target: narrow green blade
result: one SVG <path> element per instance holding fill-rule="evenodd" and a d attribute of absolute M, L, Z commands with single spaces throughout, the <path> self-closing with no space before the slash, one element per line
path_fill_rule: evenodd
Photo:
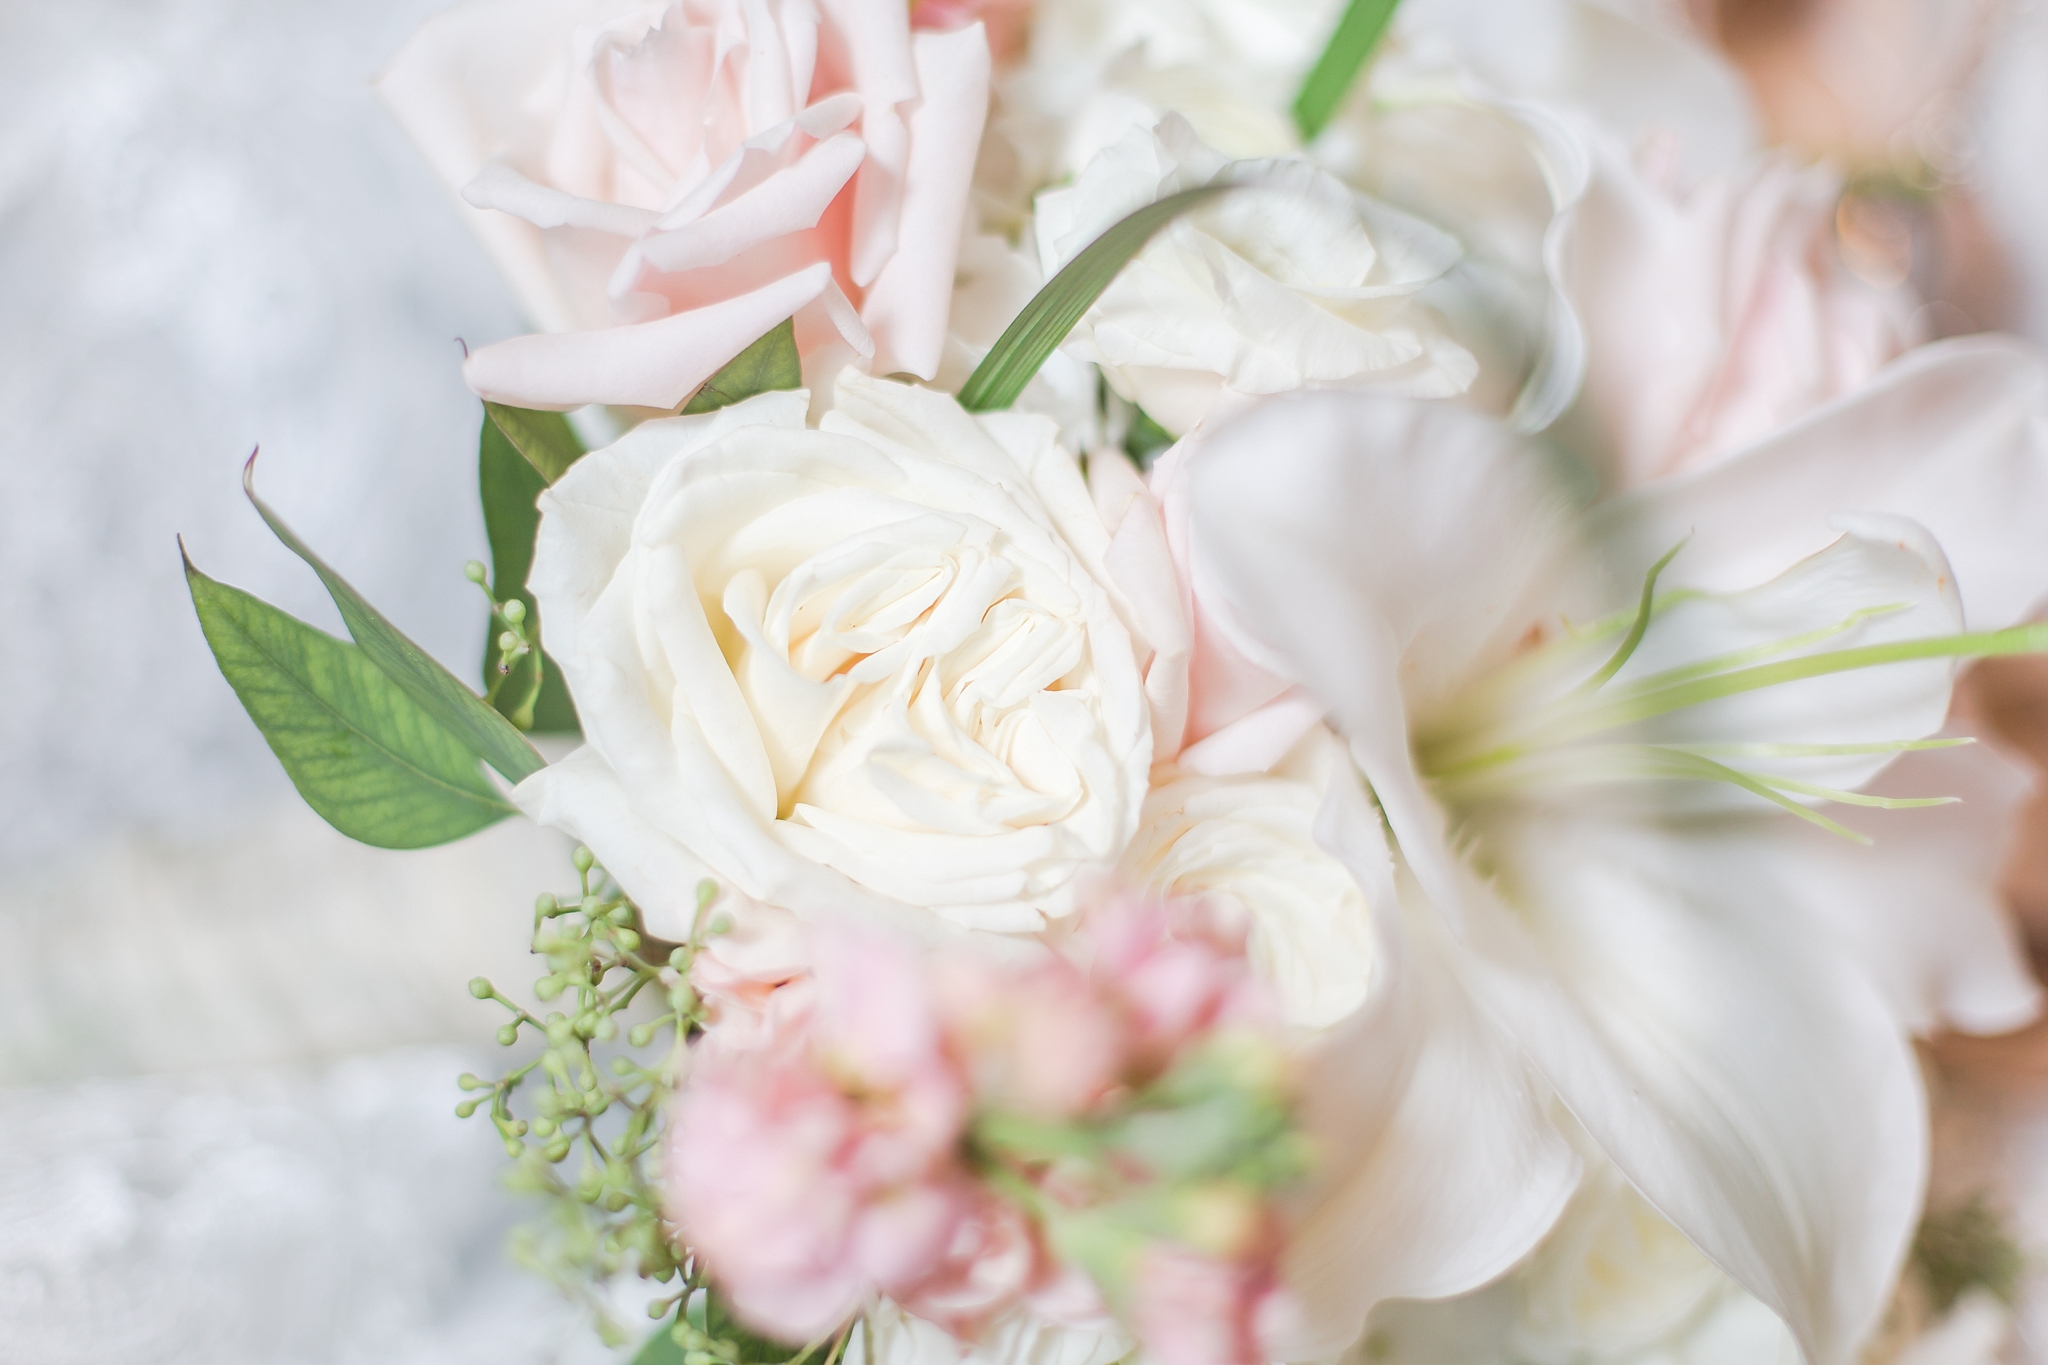
<path fill-rule="evenodd" d="M 1314 140 L 1334 115 L 1384 33 L 1398 5 L 1398 0 L 1351 0 L 1328 43 L 1302 84 L 1292 108 L 1293 118 L 1304 142 Z"/>
<path fill-rule="evenodd" d="M 525 606 L 530 630 L 539 630 L 538 607 L 527 587 L 539 517 L 535 501 L 548 485 L 535 466 L 522 458 L 515 444 L 496 421 L 488 415 L 482 424 L 479 442 L 479 488 L 492 564 L 491 594 L 496 601 L 520 600 Z M 499 683 L 491 704 L 520 729 L 546 733 L 573 732 L 580 727 L 559 668 L 539 651 L 528 652 L 500 682 L 498 632 L 494 625 L 486 632 L 482 682 L 487 696 L 493 683 Z"/>
<path fill-rule="evenodd" d="M 256 457 L 253 453 L 244 471 L 245 494 L 280 540 L 318 573 L 363 654 L 442 727 L 510 781 L 518 782 L 546 765 L 544 760 L 506 719 L 394 627 L 353 588 L 313 552 L 256 494 L 252 482 Z"/>
<path fill-rule="evenodd" d="M 530 464 L 546 484 L 552 484 L 585 453 L 584 446 L 563 413 L 523 409 L 486 401 L 484 406 L 489 420 Z"/>
<path fill-rule="evenodd" d="M 1007 409 L 1117 275 L 1160 229 L 1182 214 L 1238 186 L 1226 183 L 1202 186 L 1169 195 L 1139 209 L 1113 225 L 1058 272 L 1023 308 L 959 391 L 958 401 L 971 412 Z"/>
<path fill-rule="evenodd" d="M 764 392 L 803 388 L 800 357 L 794 337 L 794 322 L 790 318 L 762 336 L 706 381 L 681 409 L 684 416 L 712 411 Z"/>
<path fill-rule="evenodd" d="M 477 757 L 371 663 L 361 648 L 326 634 L 197 570 L 186 557 L 184 567 L 199 622 L 221 670 L 307 804 L 339 831 L 364 843 L 387 848 L 425 848 L 459 839 L 514 813 L 480 769 Z"/>

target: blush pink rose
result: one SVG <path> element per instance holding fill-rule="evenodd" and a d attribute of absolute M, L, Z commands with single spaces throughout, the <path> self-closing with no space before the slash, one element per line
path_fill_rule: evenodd
<path fill-rule="evenodd" d="M 909 13 L 912 29 L 942 31 L 959 29 L 978 22 L 985 26 L 992 56 L 1001 63 L 1022 55 L 1028 41 L 1033 0 L 915 0 Z"/>
<path fill-rule="evenodd" d="M 1286 1312 L 1283 1293 L 1277 1286 L 1271 1264 L 1259 1259 L 1227 1260 L 1205 1255 L 1178 1243 L 1156 1242 L 1141 1253 L 1134 1278 L 1134 1325 L 1151 1356 L 1163 1365 L 1260 1365 L 1273 1358 L 1262 1342 L 1264 1323 Z"/>
<path fill-rule="evenodd" d="M 988 94 L 989 54 L 981 27 L 913 34 L 904 0 L 468 0 L 425 24 L 379 81 L 386 101 L 444 179 L 472 206 L 472 221 L 541 332 L 475 351 L 464 375 L 482 397 L 529 407 L 565 409 L 589 403 L 672 409 L 752 341 L 793 315 L 808 380 L 857 360 L 880 372 L 934 376 L 944 343 L 955 261 Z"/>
<path fill-rule="evenodd" d="M 699 1044 L 670 1124 L 666 1168 L 670 1211 L 686 1241 L 712 1271 L 742 1321 L 776 1338 L 809 1340 L 838 1326 L 875 1292 L 907 1295 L 944 1267 L 979 1199 L 959 1155 L 970 1103 L 966 1080 L 949 1055 L 915 954 L 888 941 L 848 934 L 821 943 L 813 976 L 784 992 L 803 1007 L 772 1011 L 773 1030 L 743 1029 L 734 1039 L 717 1033 Z"/>
<path fill-rule="evenodd" d="M 1880 286 L 1858 276 L 1844 263 L 1835 233 L 1841 184 L 1834 172 L 1774 156 L 1678 193 L 1607 146 L 1576 218 L 1571 253 L 1571 296 L 1585 330 L 1587 353 L 1585 388 L 1571 422 L 1580 449 L 1595 459 L 1611 487 L 1626 487 L 1700 467 L 1732 453 L 1862 384 L 1917 340 L 1916 301 L 1905 286 Z"/>
<path fill-rule="evenodd" d="M 1155 764 L 1172 763 L 1182 771 L 1218 776 L 1264 772 L 1273 766 L 1319 721 L 1324 711 L 1279 673 L 1225 603 L 1201 580 L 1183 469 L 1198 456 L 1207 426 L 1200 426 L 1160 458 L 1147 478 L 1117 450 L 1098 451 L 1088 462 L 1089 491 L 1112 538 L 1104 562 L 1139 653 L 1153 723 Z"/>

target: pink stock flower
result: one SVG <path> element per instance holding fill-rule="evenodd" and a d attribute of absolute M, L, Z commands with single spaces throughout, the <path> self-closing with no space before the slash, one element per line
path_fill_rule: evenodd
<path fill-rule="evenodd" d="M 811 381 L 853 360 L 930 379 L 939 365 L 972 169 L 987 108 L 989 55 L 981 29 L 912 33 L 903 0 L 680 0 L 666 5 L 614 0 L 468 0 L 423 25 L 379 82 L 386 101 L 444 179 L 472 206 L 472 222 L 542 331 L 472 353 L 464 375 L 481 396 L 526 407 L 567 409 L 589 403 L 672 409 L 748 344 L 792 316 Z"/>
<path fill-rule="evenodd" d="M 1117 898 L 1085 920 L 1076 935 L 1076 947 L 1088 955 L 1090 972 L 1098 988 L 1121 1005 L 1131 1035 L 1128 1055 L 1147 1070 L 1162 1069 L 1179 1051 L 1224 1026 L 1269 1023 L 1268 1007 L 1250 969 L 1242 927 L 1224 923 L 1214 908 L 1201 901 L 1161 899 L 1128 895 Z"/>
<path fill-rule="evenodd" d="M 968 1114 L 967 1082 L 947 1053 L 922 977 L 922 965 L 910 952 L 883 940 L 848 936 L 835 938 L 818 956 L 805 1007 L 781 1013 L 766 1039 L 746 1030 L 738 1046 L 717 1035 L 701 1043 L 671 1123 L 667 1167 L 671 1211 L 686 1241 L 709 1265 L 744 1322 L 778 1338 L 810 1339 L 834 1328 L 874 1292 L 908 1293 L 943 1265 L 976 1201 L 958 1154 Z"/>
<path fill-rule="evenodd" d="M 1261 1365 L 1272 1357 L 1262 1344 L 1266 1322 L 1285 1309 L 1284 1294 L 1277 1286 L 1270 1260 L 1225 1260 L 1174 1243 L 1158 1242 L 1141 1253 L 1134 1284 L 1134 1324 L 1147 1349 L 1161 1365 Z"/>
<path fill-rule="evenodd" d="M 1048 1118 L 1072 1117 L 1094 1105 L 1120 1082 L 1127 1057 L 1124 1029 L 1118 1013 L 1070 962 L 1055 957 L 1002 971 L 981 953 L 963 951 L 949 956 L 936 984 L 942 1007 L 973 1077 L 976 1095 L 984 1103 Z"/>
<path fill-rule="evenodd" d="M 1204 903 L 1113 894 L 1096 903 L 1056 952 L 1015 957 L 969 942 L 926 956 L 885 937 L 807 930 L 796 952 L 771 922 L 754 939 L 700 955 L 696 980 L 722 1005 L 675 1103 L 668 1156 L 670 1215 L 745 1323 L 784 1341 L 822 1336 L 878 1293 L 966 1342 L 981 1339 L 1017 1307 L 1102 1328 L 1109 1301 L 1171 1316 L 1169 1365 L 1233 1365 L 1274 1280 L 1278 1225 L 1264 1194 L 1235 1178 L 1180 1167 L 1171 1152 L 1174 1098 L 1161 1103 L 1147 1087 L 1223 1032 L 1272 1022 L 1244 954 L 1243 935 Z M 1127 1150 L 1119 1125 L 1135 1103 L 1147 1111 L 1153 1148 Z M 1079 1217 L 1094 1255 L 1061 1243 L 1055 1223 Z M 1191 1316 L 1172 1307 L 1173 1296 L 1198 1297 L 1207 1288 L 1223 1294 Z M 1236 1093 L 1213 1072 L 1203 1073 L 1211 1103 Z M 1164 1237 L 1152 1209 L 1174 1208 L 1171 1238 Z M 1124 1250 L 1147 1246 L 1144 1277 Z M 1219 1111 L 1204 1110 L 1211 1141 Z"/>

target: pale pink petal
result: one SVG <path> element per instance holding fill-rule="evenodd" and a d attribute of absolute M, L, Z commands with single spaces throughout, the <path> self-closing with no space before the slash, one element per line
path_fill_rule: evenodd
<path fill-rule="evenodd" d="M 749 344 L 814 301 L 832 284 L 830 266 L 820 263 L 748 294 L 657 321 L 594 331 L 521 336 L 475 351 L 464 365 L 464 377 L 474 392 L 485 399 L 527 408 L 564 410 L 590 403 L 673 409 Z"/>
<path fill-rule="evenodd" d="M 1613 499 L 1599 516 L 1608 537 L 1601 549 L 1619 574 L 1632 576 L 1688 536 L 1687 561 L 1708 571 L 1693 585 L 1718 591 L 1748 587 L 1834 540 L 1830 516 L 1841 511 L 1877 511 L 1909 516 L 1931 530 L 1953 565 L 1971 628 L 1995 628 L 2017 622 L 2048 592 L 2048 370 L 2033 351 L 2006 338 L 1969 337 L 1922 346 L 1881 371 L 1870 383 L 1717 465 Z"/>
<path fill-rule="evenodd" d="M 871 282 L 862 315 L 878 342 L 877 365 L 882 373 L 908 372 L 928 381 L 936 375 L 947 333 L 956 262 L 967 206 L 966 186 L 971 182 L 988 106 L 990 62 L 985 35 L 977 26 L 947 34 L 919 33 L 912 43 L 921 96 L 907 108 L 908 151 L 894 249 Z"/>
<path fill-rule="evenodd" d="M 474 208 L 510 214 L 540 228 L 573 227 L 584 228 L 634 240 L 651 229 L 659 219 L 653 211 L 622 204 L 589 199 L 538 184 L 499 160 L 487 163 L 462 190 L 462 199 Z"/>
<path fill-rule="evenodd" d="M 634 252 L 656 270 L 677 272 L 721 265 L 746 248 L 771 238 L 813 228 L 861 163 L 865 145 L 853 134 L 839 134 L 808 149 L 794 164 L 690 222 L 645 237 Z"/>

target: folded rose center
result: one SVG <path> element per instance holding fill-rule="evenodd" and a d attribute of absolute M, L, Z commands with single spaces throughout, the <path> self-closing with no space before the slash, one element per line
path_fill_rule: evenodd
<path fill-rule="evenodd" d="M 769 750 L 781 818 L 803 818 L 804 811 L 853 813 L 896 828 L 976 835 L 1050 824 L 1075 812 L 1087 787 L 1067 749 L 1079 737 L 1055 694 L 1086 659 L 1087 635 L 1075 620 L 1072 591 L 1017 560 L 1000 531 L 971 517 L 924 512 L 825 544 L 796 563 L 775 583 L 760 564 L 741 569 L 726 582 L 721 606 L 733 629 L 727 653 Z"/>

